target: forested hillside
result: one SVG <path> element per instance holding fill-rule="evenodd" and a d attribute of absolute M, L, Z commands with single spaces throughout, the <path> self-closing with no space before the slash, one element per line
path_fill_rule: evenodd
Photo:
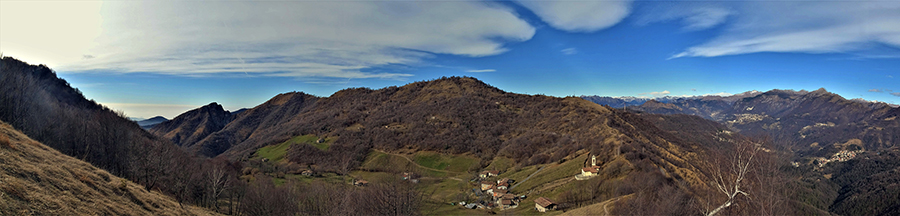
<path fill-rule="evenodd" d="M 473 154 L 487 162 L 498 156 L 509 157 L 524 165 L 541 164 L 560 160 L 584 148 L 596 154 L 614 155 L 613 148 L 658 134 L 623 134 L 622 130 L 644 132 L 647 128 L 638 128 L 609 109 L 578 98 L 558 98 L 539 95 L 532 96 L 508 93 L 471 78 L 452 77 L 432 81 L 412 83 L 401 87 L 391 87 L 375 90 L 361 88 L 342 90 L 327 98 L 320 98 L 301 93 L 285 93 L 241 114 L 224 128 L 199 142 L 200 152 L 213 155 L 223 147 L 229 147 L 225 154 L 234 159 L 248 158 L 259 147 L 282 142 L 298 135 L 311 134 L 323 137 L 337 137 L 336 141 L 326 151 L 306 145 L 295 145 L 290 151 L 288 157 L 297 163 L 322 165 L 333 170 L 352 169 L 372 148 L 387 151 L 435 151 L 450 154 Z"/>
<path fill-rule="evenodd" d="M 155 149 L 168 148 L 166 144 L 159 142 L 155 137 L 143 130 L 134 122 L 127 119 L 121 114 L 90 100 L 85 99 L 81 92 L 62 79 L 58 78 L 52 70 L 43 65 L 34 66 L 9 57 L 3 57 L 0 67 L 0 118 L 29 136 L 63 153 L 83 160 L 121 176 L 138 176 L 137 170 L 146 169 L 139 161 L 147 157 L 147 153 L 160 151 Z"/>

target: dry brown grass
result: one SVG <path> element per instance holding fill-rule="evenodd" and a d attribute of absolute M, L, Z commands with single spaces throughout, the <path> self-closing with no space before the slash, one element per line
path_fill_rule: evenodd
<path fill-rule="evenodd" d="M 0 148 L 0 215 L 214 215 L 205 210 L 191 207 L 183 209 L 172 198 L 153 191 L 147 191 L 142 186 L 114 176 L 85 162 L 68 156 L 34 141 L 14 129 L 6 123 L 0 122 L 0 145 L 6 147 L 13 146 L 17 148 Z"/>

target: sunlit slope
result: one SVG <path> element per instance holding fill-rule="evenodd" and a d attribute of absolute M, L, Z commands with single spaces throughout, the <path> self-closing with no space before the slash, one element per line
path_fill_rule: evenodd
<path fill-rule="evenodd" d="M 204 215 L 211 214 L 197 208 L 187 206 L 183 208 L 173 199 L 154 191 L 147 191 L 141 186 L 113 175 L 86 162 L 65 155 L 27 137 L 4 122 L 0 122 L 0 215 Z"/>

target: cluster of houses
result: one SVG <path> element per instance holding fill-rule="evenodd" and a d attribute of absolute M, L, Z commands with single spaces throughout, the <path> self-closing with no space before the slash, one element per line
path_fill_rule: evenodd
<path fill-rule="evenodd" d="M 488 203 L 488 207 L 494 207 L 504 209 L 514 208 L 517 207 L 521 197 L 517 196 L 514 194 L 509 193 L 508 189 L 514 181 L 508 178 L 504 178 L 494 181 L 480 181 L 480 187 L 482 194 L 490 196 L 491 203 Z M 486 175 L 491 176 L 496 176 L 497 173 L 492 173 L 490 172 Z"/>
<path fill-rule="evenodd" d="M 482 197 L 486 196 L 490 198 L 476 203 L 459 203 L 469 209 L 484 208 L 489 209 L 494 208 L 498 208 L 502 210 L 516 208 L 519 206 L 520 202 L 527 198 L 526 195 L 518 196 L 509 192 L 509 188 L 516 181 L 508 178 L 502 178 L 496 181 L 484 180 L 491 177 L 495 177 L 499 175 L 499 171 L 493 170 L 480 172 L 479 176 L 482 180 L 480 183 L 480 188 L 473 189 L 476 195 Z M 541 212 L 545 212 L 549 210 L 555 210 L 557 207 L 557 203 L 544 197 L 540 197 L 535 200 L 535 210 Z"/>
<path fill-rule="evenodd" d="M 474 188 L 473 191 L 475 192 L 476 196 L 485 198 L 476 203 L 459 203 L 470 209 L 486 209 L 499 208 L 502 210 L 507 209 L 516 208 L 521 200 L 525 198 L 524 196 L 516 196 L 515 194 L 509 193 L 508 189 L 514 181 L 514 180 L 507 178 L 503 178 L 495 181 L 491 180 L 486 180 L 487 178 L 496 177 L 499 175 L 499 171 L 495 170 L 491 170 L 487 171 L 484 171 L 479 174 L 479 178 L 481 179 L 479 188 Z"/>
<path fill-rule="evenodd" d="M 816 159 L 818 160 L 819 167 L 823 167 L 827 163 L 836 161 L 841 162 L 845 162 L 856 157 L 858 153 L 859 154 L 865 152 L 862 150 L 851 151 L 847 150 L 841 150 L 833 155 L 832 157 L 828 159 L 824 158 L 820 158 Z"/>

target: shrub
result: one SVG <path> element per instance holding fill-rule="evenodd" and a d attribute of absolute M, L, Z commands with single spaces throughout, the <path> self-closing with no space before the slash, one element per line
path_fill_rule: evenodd
<path fill-rule="evenodd" d="M 15 149 L 15 147 L 10 141 L 8 137 L 4 134 L 0 134 L 0 146 L 3 146 L 11 149 Z"/>
<path fill-rule="evenodd" d="M 127 189 L 127 181 L 124 179 L 120 179 L 120 184 L 118 185 L 118 189 L 124 191 Z"/>

